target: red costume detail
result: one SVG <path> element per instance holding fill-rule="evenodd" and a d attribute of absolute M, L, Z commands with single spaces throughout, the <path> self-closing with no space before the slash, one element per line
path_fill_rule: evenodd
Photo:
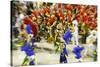
<path fill-rule="evenodd" d="M 31 18 L 27 17 L 22 20 L 24 20 L 24 24 L 28 25 L 29 24 L 31 26 L 34 37 L 36 37 L 36 36 L 38 32 L 38 25 L 34 22 L 32 22 Z"/>

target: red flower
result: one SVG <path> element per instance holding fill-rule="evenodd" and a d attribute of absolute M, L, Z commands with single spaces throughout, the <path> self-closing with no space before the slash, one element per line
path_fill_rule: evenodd
<path fill-rule="evenodd" d="M 68 11 L 67 15 L 67 19 L 70 23 L 72 20 L 72 15 L 71 11 Z"/>
<path fill-rule="evenodd" d="M 58 8 L 62 8 L 62 4 L 60 2 L 58 5 Z"/>
<path fill-rule="evenodd" d="M 69 4 L 65 5 L 64 4 L 64 8 L 67 10 L 73 10 L 73 6 Z"/>
<path fill-rule="evenodd" d="M 81 18 L 80 14 L 77 14 L 75 17 L 78 22 L 82 19 Z"/>
<path fill-rule="evenodd" d="M 51 26 L 55 20 L 55 17 L 50 17 L 48 20 L 48 21 L 50 24 Z"/>

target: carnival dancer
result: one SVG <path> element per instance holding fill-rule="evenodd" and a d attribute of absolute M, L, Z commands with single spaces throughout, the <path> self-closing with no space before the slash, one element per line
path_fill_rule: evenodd
<path fill-rule="evenodd" d="M 79 62 L 83 61 L 82 60 L 82 58 L 81 53 L 84 48 L 83 46 L 79 45 L 78 40 L 78 24 L 77 20 L 73 20 L 72 24 L 73 22 L 73 30 L 74 28 L 73 37 L 73 44 L 76 46 L 74 47 L 72 52 L 76 55 L 75 57 L 78 61 Z"/>
<path fill-rule="evenodd" d="M 31 19 L 27 18 L 25 22 L 25 18 L 24 21 L 24 22 L 21 27 L 23 30 L 24 28 L 25 33 L 26 33 L 25 37 L 25 41 L 23 46 L 21 47 L 21 51 L 24 51 L 26 55 L 26 56 L 22 64 L 23 65 L 28 65 L 26 64 L 30 65 L 34 65 L 35 63 L 35 54 L 34 50 L 35 46 L 34 44 L 36 35 L 37 33 L 36 34 L 37 30 L 36 26 L 32 23 Z M 36 29 L 36 30 L 35 31 L 35 29 Z M 24 36 L 24 33 L 23 34 Z"/>
<path fill-rule="evenodd" d="M 94 30 L 90 30 L 90 33 L 86 40 L 86 44 L 87 44 L 86 48 L 88 49 L 84 50 L 84 55 L 83 53 L 84 57 L 85 57 L 89 56 L 94 57 L 94 51 L 96 54 L 96 50 L 97 42 L 96 44 L 97 40 L 96 42 L 97 38 L 97 33 L 95 29 Z"/>
<path fill-rule="evenodd" d="M 61 44 L 61 48 L 62 48 L 60 55 L 60 63 L 67 63 L 67 60 L 68 52 L 66 48 L 66 44 L 67 46 L 71 40 L 72 36 L 72 35 L 69 29 L 67 27 L 67 30 L 64 34 L 62 39 L 61 37 L 61 42 L 62 40 L 63 44 Z"/>

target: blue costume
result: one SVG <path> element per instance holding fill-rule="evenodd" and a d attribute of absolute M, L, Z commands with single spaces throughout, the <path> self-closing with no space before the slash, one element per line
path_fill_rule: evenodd
<path fill-rule="evenodd" d="M 26 31 L 28 34 L 32 34 L 32 29 L 30 25 L 27 25 L 26 27 Z"/>
<path fill-rule="evenodd" d="M 69 28 L 68 30 L 67 28 L 67 30 L 64 35 L 63 38 L 68 45 L 72 37 L 72 35 Z"/>
<path fill-rule="evenodd" d="M 62 62 L 67 63 L 66 54 L 68 57 L 68 53 L 65 47 L 63 48 L 63 52 L 61 52 L 60 57 L 60 63 L 64 63 Z"/>
<path fill-rule="evenodd" d="M 33 49 L 28 42 L 24 42 L 26 43 L 21 47 L 21 51 L 25 51 L 25 52 L 27 56 L 31 56 L 35 54 L 34 53 Z"/>
<path fill-rule="evenodd" d="M 29 46 L 31 45 L 27 42 L 25 42 L 25 44 L 21 47 L 21 51 L 25 51 L 26 55 L 29 56 L 35 55 L 34 51 L 32 47 L 33 46 Z M 34 61 L 32 60 L 33 61 L 29 62 L 30 65 L 34 65 Z"/>
<path fill-rule="evenodd" d="M 77 56 L 74 58 L 79 59 L 81 58 L 81 51 L 85 48 L 83 47 L 78 46 L 74 48 L 72 52 Z"/>

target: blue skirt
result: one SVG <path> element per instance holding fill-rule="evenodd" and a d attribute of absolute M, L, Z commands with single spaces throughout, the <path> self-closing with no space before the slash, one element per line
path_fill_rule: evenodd
<path fill-rule="evenodd" d="M 64 53 L 61 53 L 60 56 L 60 63 L 67 63 L 67 61 L 66 57 Z"/>

